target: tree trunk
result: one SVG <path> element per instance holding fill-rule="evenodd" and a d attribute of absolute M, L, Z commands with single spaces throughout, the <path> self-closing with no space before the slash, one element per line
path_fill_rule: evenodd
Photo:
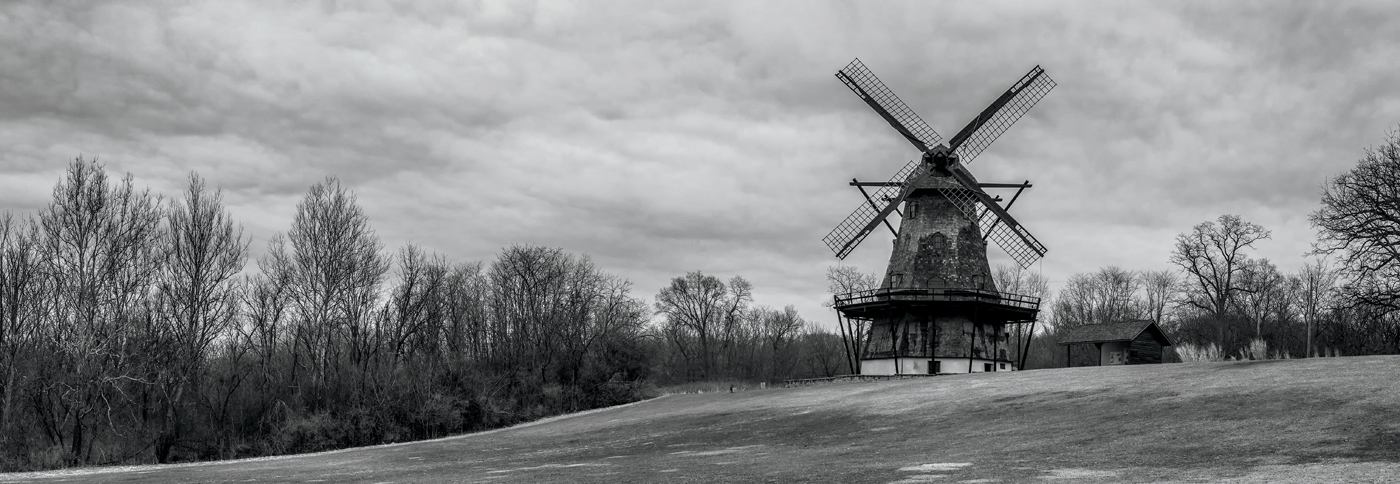
<path fill-rule="evenodd" d="M 702 330 L 700 333 L 701 352 L 702 372 L 702 380 L 706 380 L 710 378 L 712 365 L 708 338 Z"/>
<path fill-rule="evenodd" d="M 5 390 L 3 397 L 3 403 L 0 407 L 0 437 L 0 441 L 8 441 L 11 434 L 9 430 L 12 413 L 12 405 L 14 390 L 14 383 L 16 371 L 14 362 L 15 358 L 11 357 L 6 377 Z"/>
<path fill-rule="evenodd" d="M 1312 327 L 1315 316 L 1308 318 L 1306 326 L 1306 343 L 1305 356 L 1310 358 L 1315 356 L 1313 349 L 1313 331 Z"/>
<path fill-rule="evenodd" d="M 70 449 L 71 456 L 70 459 L 70 465 L 76 466 L 82 463 L 82 456 L 84 436 L 81 414 L 75 414 L 74 418 L 72 439 Z"/>
<path fill-rule="evenodd" d="M 178 440 L 181 428 L 179 420 L 180 414 L 179 410 L 185 385 L 182 381 L 177 388 L 174 396 L 168 400 L 161 433 L 159 434 L 155 443 L 155 456 L 158 462 L 162 464 L 169 463 L 171 453 L 175 444 Z"/>

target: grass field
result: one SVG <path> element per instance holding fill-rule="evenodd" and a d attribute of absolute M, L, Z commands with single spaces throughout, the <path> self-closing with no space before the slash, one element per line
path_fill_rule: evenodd
<path fill-rule="evenodd" d="M 1250 482 L 1397 482 L 1400 472 L 1400 357 L 1387 356 L 1065 369 L 977 374 L 872 383 L 841 383 L 801 388 L 676 395 L 498 430 L 431 441 L 295 456 L 167 466 L 146 466 L 0 475 L 0 481 L 79 482 L 768 482 Z"/>

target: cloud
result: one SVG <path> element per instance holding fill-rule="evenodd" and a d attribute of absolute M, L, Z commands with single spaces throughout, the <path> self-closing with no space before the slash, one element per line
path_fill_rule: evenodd
<path fill-rule="evenodd" d="M 1395 9 L 1381 4 L 1340 6 L 1113 3 L 706 3 L 655 5 L 647 3 L 453 2 L 252 5 L 221 3 L 7 4 L 0 9 L 0 209 L 29 212 L 44 204 L 68 159 L 93 155 L 160 192 L 177 195 L 189 170 L 224 188 L 226 202 L 255 239 L 253 251 L 287 226 L 306 187 L 331 174 L 352 187 L 390 249 L 411 241 L 459 260 L 489 260 L 503 246 L 529 242 L 591 255 L 603 268 L 633 280 L 641 297 L 690 270 L 751 279 L 761 305 L 795 304 L 810 320 L 827 321 L 824 268 L 838 263 L 819 240 L 862 200 L 848 180 L 884 180 L 917 153 L 831 75 L 853 57 L 859 57 L 946 138 L 1035 64 L 1044 67 L 1060 85 L 970 167 L 982 181 L 1034 182 L 1011 211 L 1052 250 L 1039 267 L 1054 281 L 1112 264 L 1134 269 L 1165 268 L 1172 236 L 1223 213 L 1237 213 L 1276 232 L 1258 251 L 1287 270 L 1298 265 L 1312 235 L 1306 221 L 1323 178 L 1346 169 L 1400 120 L 1400 97 L 1394 93 Z M 876 233 L 843 263 L 881 272 L 888 256 L 889 235 Z"/>

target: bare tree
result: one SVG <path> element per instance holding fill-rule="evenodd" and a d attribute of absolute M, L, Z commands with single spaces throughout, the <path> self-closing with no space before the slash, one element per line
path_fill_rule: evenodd
<path fill-rule="evenodd" d="M 853 266 L 832 266 L 827 268 L 828 292 L 833 295 L 833 301 L 827 305 L 834 305 L 834 297 L 842 295 L 862 291 L 873 290 L 879 287 L 881 276 L 876 273 L 864 273 Z M 838 326 L 845 348 L 849 367 L 852 374 L 859 374 L 869 322 L 861 320 L 844 319 L 838 311 Z"/>
<path fill-rule="evenodd" d="M 589 257 L 567 255 L 560 260 L 562 277 L 553 297 L 559 304 L 551 323 L 553 327 L 547 334 L 555 340 L 551 345 L 559 355 L 557 362 L 560 368 L 555 372 L 561 383 L 572 386 L 580 385 L 590 352 L 594 352 L 600 342 L 620 342 L 632 336 L 640 327 L 647 315 L 645 304 L 630 295 L 631 283 L 624 279 L 602 272 Z"/>
<path fill-rule="evenodd" d="M 736 278 L 728 284 L 713 276 L 707 276 L 698 270 L 673 279 L 670 284 L 658 293 L 655 304 L 657 312 L 663 314 L 672 329 L 667 331 L 679 351 L 684 351 L 684 342 L 687 337 L 694 338 L 698 347 L 693 356 L 700 362 L 701 378 L 708 378 L 715 374 L 716 357 L 726 343 L 726 336 L 731 335 L 751 298 L 751 286 L 741 278 Z"/>
<path fill-rule="evenodd" d="M 1165 325 L 1167 317 L 1167 310 L 1179 302 L 1180 294 L 1182 290 L 1180 277 L 1177 272 L 1169 270 L 1159 270 L 1142 272 L 1138 274 L 1143 290 L 1143 300 L 1145 316 L 1160 325 Z"/>
<path fill-rule="evenodd" d="M 397 368 L 420 352 L 434 354 L 439 350 L 432 343 L 440 337 L 447 314 L 447 287 L 451 269 L 445 258 L 439 255 L 430 256 L 415 245 L 409 244 L 400 250 L 398 258 L 398 282 L 392 291 L 389 302 L 392 315 L 389 319 L 385 344 L 391 356 L 392 366 Z"/>
<path fill-rule="evenodd" d="M 295 352 L 294 343 L 290 338 L 288 326 L 291 315 L 291 264 L 283 235 L 277 233 L 268 243 L 266 253 L 257 261 L 260 272 L 246 277 L 243 283 L 244 288 L 241 292 L 244 323 L 237 326 L 238 336 L 246 347 L 255 354 L 260 372 L 255 380 L 263 394 L 271 398 L 278 393 L 273 388 L 286 388 L 294 385 L 289 374 L 283 374 L 277 360 L 285 348 L 287 353 Z"/>
<path fill-rule="evenodd" d="M 489 289 L 486 276 L 483 271 L 484 264 L 479 262 L 457 264 L 453 267 L 447 283 L 447 326 L 445 330 L 445 340 L 446 351 L 459 367 L 469 361 L 482 359 L 488 356 L 489 329 L 488 296 Z"/>
<path fill-rule="evenodd" d="M 192 173 L 183 199 L 167 210 L 167 230 L 164 235 L 162 271 L 159 278 L 157 322 L 161 340 L 165 342 L 160 357 L 157 383 L 166 403 L 164 425 L 156 444 L 156 457 L 159 462 L 168 462 L 171 449 L 180 437 L 183 411 L 188 404 L 188 394 L 193 393 L 215 340 L 225 334 L 236 313 L 238 284 L 234 277 L 245 267 L 247 244 L 222 203 L 221 190 L 208 191 L 202 178 Z"/>
<path fill-rule="evenodd" d="M 55 300 L 52 314 L 54 325 L 47 333 L 47 345 L 55 351 L 57 359 L 46 378 L 45 400 L 55 441 L 67 440 L 70 463 L 86 462 L 90 455 L 95 419 L 111 415 L 101 409 L 110 410 L 129 394 L 122 387 L 144 381 L 137 365 L 139 333 L 148 317 L 146 309 L 157 270 L 161 212 L 158 198 L 134 188 L 130 174 L 114 185 L 109 183 L 103 165 L 79 158 L 69 165 L 66 179 L 55 188 L 53 202 L 39 213 L 43 236 L 42 256 Z"/>
<path fill-rule="evenodd" d="M 788 305 L 781 311 L 766 307 L 761 307 L 756 313 L 756 319 L 760 325 L 763 337 L 771 357 L 770 370 L 768 377 L 769 381 L 775 381 L 786 375 L 791 373 L 791 365 L 795 363 L 784 350 L 787 345 L 791 344 L 794 337 L 806 326 L 806 322 L 798 315 L 797 311 L 793 305 Z"/>
<path fill-rule="evenodd" d="M 1270 237 L 1270 232 L 1262 227 L 1246 221 L 1235 215 L 1219 216 L 1218 223 L 1209 221 L 1196 225 L 1191 232 L 1178 235 L 1170 261 L 1183 269 L 1190 280 L 1186 303 L 1210 313 L 1216 326 L 1218 342 L 1225 345 L 1225 316 L 1229 312 L 1237 294 L 1246 289 L 1239 280 L 1247 259 L 1244 249 L 1251 248 L 1255 242 Z"/>
<path fill-rule="evenodd" d="M 1290 300 L 1292 295 L 1287 293 L 1291 288 L 1287 280 L 1268 259 L 1254 259 L 1246 261 L 1240 275 L 1239 283 L 1242 289 L 1235 302 L 1239 309 L 1255 325 L 1255 338 L 1262 338 L 1263 324 L 1272 317 L 1276 318 L 1287 311 L 1279 311 L 1281 305 Z"/>
<path fill-rule="evenodd" d="M 1028 271 L 1017 264 L 1000 264 L 993 270 L 993 279 L 996 286 L 1002 292 L 1038 298 L 1041 302 L 1042 308 L 1046 307 L 1050 292 L 1048 280 L 1041 273 Z M 1035 333 L 1037 321 L 1032 321 L 1030 327 L 1019 323 L 1015 328 L 1017 369 L 1023 369 L 1032 339 Z"/>
<path fill-rule="evenodd" d="M 493 327 L 492 336 L 497 363 L 509 368 L 514 372 L 534 372 L 540 384 L 545 382 L 551 365 L 556 363 L 560 342 L 559 335 L 569 316 L 567 296 L 571 258 L 560 249 L 535 246 L 516 245 L 505 249 L 491 266 L 489 273 L 492 290 Z"/>
<path fill-rule="evenodd" d="M 324 182 L 313 185 L 298 206 L 288 237 L 292 250 L 287 268 L 290 272 L 291 301 L 298 317 L 295 335 L 299 351 L 294 353 L 294 359 L 305 357 L 307 361 L 297 361 L 293 368 L 294 373 L 302 364 L 309 371 L 310 403 L 317 408 L 327 405 L 327 392 L 341 368 L 340 358 L 345 342 L 356 342 L 368 335 L 371 316 L 382 279 L 388 269 L 388 262 L 382 252 L 382 243 L 369 225 L 368 218 L 356 202 L 355 196 L 335 178 L 327 178 Z"/>
<path fill-rule="evenodd" d="M 752 292 L 752 284 L 740 276 L 734 276 L 727 282 L 728 295 L 725 304 L 719 340 L 721 344 L 716 356 L 733 354 L 742 344 L 754 341 L 758 332 L 758 322 L 750 319 L 749 304 L 753 301 Z M 742 364 L 738 359 L 732 357 L 727 360 L 726 373 L 732 376 L 736 374 L 734 370 Z M 741 332 L 747 332 L 741 336 Z"/>
<path fill-rule="evenodd" d="M 1322 254 L 1340 254 L 1340 261 L 1349 274 L 1345 288 L 1348 296 L 1356 302 L 1385 308 L 1391 311 L 1400 310 L 1400 131 L 1391 131 L 1382 145 L 1366 149 L 1364 157 L 1350 170 L 1324 183 L 1320 209 L 1310 215 L 1310 221 L 1319 231 L 1319 238 L 1314 251 Z"/>
<path fill-rule="evenodd" d="M 699 360 L 702 378 L 708 378 L 712 371 L 712 341 L 715 336 L 715 328 L 723 318 L 723 304 L 728 295 L 728 289 L 720 279 L 696 271 L 673 279 L 668 287 L 663 288 L 658 294 L 655 303 L 657 312 L 665 315 L 669 335 L 679 351 Z M 686 350 L 685 339 L 694 338 L 698 347 L 692 353 Z"/>
<path fill-rule="evenodd" d="M 0 397 L 0 444 L 6 443 L 18 433 L 10 429 L 14 419 L 14 404 L 19 392 L 17 377 L 24 359 L 32 356 L 32 348 L 38 341 L 38 325 L 42 314 L 43 282 L 40 271 L 37 225 L 31 220 L 17 220 L 7 212 L 0 216 L 0 376 L 3 380 L 3 393 Z"/>
<path fill-rule="evenodd" d="M 581 371 L 588 355 L 597 351 L 601 345 L 611 344 L 616 345 L 635 341 L 650 314 L 644 300 L 630 296 L 631 282 L 619 277 L 597 271 L 591 264 L 579 266 L 593 272 L 587 277 L 594 282 L 587 290 L 593 291 L 583 297 L 591 302 L 581 324 L 573 327 L 565 339 L 565 344 L 571 357 L 569 367 L 573 374 L 570 384 L 581 380 Z M 615 355 L 607 354 L 609 358 Z"/>
<path fill-rule="evenodd" d="M 830 332 L 819 326 L 811 325 L 799 336 L 803 342 L 804 360 L 806 364 L 808 374 L 820 377 L 832 377 L 840 373 L 847 357 L 841 336 Z"/>
<path fill-rule="evenodd" d="M 1318 322 L 1322 314 L 1333 306 L 1339 274 L 1338 269 L 1332 266 L 1328 259 L 1321 258 L 1304 264 L 1294 277 L 1298 282 L 1298 291 L 1294 293 L 1295 301 L 1305 325 L 1305 350 L 1308 357 L 1316 356 L 1313 345 L 1320 326 Z"/>
<path fill-rule="evenodd" d="M 1049 297 L 1050 293 L 1048 281 L 1042 274 L 1026 270 L 1017 264 L 1000 264 L 993 269 L 993 280 L 998 290 L 1015 294 L 1039 298 L 1043 300 Z"/>
<path fill-rule="evenodd" d="M 626 345 L 636 336 L 648 315 L 644 303 L 630 296 L 631 282 L 600 271 L 588 257 L 577 257 L 559 249 L 533 246 L 512 246 L 503 251 L 492 264 L 487 274 L 490 304 L 490 327 L 485 338 L 492 365 L 505 370 L 508 385 L 517 393 L 543 392 L 547 389 L 564 392 L 563 397 L 554 399 L 574 410 L 585 404 L 582 398 L 584 380 L 606 370 L 595 365 L 612 357 L 607 351 Z M 459 307 L 470 311 L 475 304 L 468 295 Z M 446 332 L 456 334 L 470 326 L 460 325 Z"/>
<path fill-rule="evenodd" d="M 1140 279 L 1132 272 L 1113 265 L 1089 274 L 1076 274 L 1070 277 L 1056 298 L 1053 307 L 1053 318 L 1057 329 L 1065 329 L 1085 324 L 1092 324 L 1117 322 L 1141 317 L 1143 304 L 1139 297 Z"/>

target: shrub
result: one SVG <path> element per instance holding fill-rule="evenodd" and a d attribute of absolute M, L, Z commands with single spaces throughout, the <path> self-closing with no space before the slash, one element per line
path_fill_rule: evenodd
<path fill-rule="evenodd" d="M 414 426 L 422 430 L 426 438 L 434 438 L 461 431 L 464 425 L 463 408 L 467 406 L 464 402 L 450 396 L 434 392 L 414 414 Z"/>
<path fill-rule="evenodd" d="M 347 429 L 345 424 L 326 413 L 321 412 L 303 418 L 293 419 L 280 429 L 278 441 L 280 447 L 276 453 L 302 453 L 336 449 L 342 447 L 347 438 Z"/>
<path fill-rule="evenodd" d="M 1179 343 L 1174 347 L 1177 354 L 1184 363 L 1224 361 L 1225 357 L 1220 347 L 1213 343 L 1209 343 L 1204 345 L 1197 345 L 1189 343 Z"/>
<path fill-rule="evenodd" d="M 1240 350 L 1238 359 L 1242 361 L 1245 360 L 1257 360 L 1268 359 L 1268 346 L 1265 341 L 1259 338 L 1255 338 L 1250 341 L 1248 345 Z"/>

